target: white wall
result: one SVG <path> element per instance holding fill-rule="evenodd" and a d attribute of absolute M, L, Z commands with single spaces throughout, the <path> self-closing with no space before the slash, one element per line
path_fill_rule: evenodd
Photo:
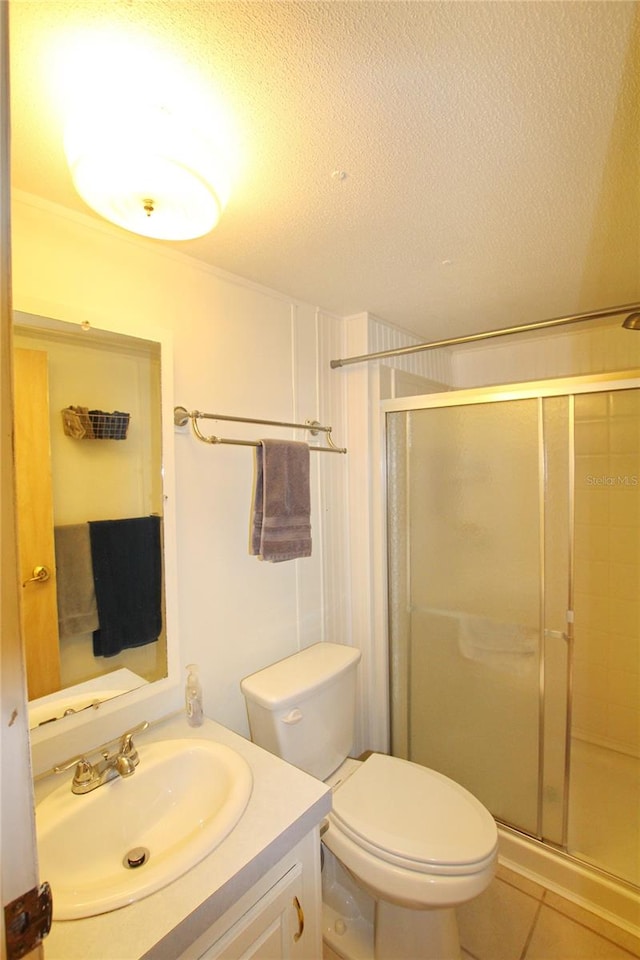
<path fill-rule="evenodd" d="M 340 368 L 347 399 L 349 446 L 349 516 L 351 613 L 354 644 L 362 650 L 360 677 L 359 745 L 364 749 L 389 750 L 388 714 L 389 706 L 386 558 L 386 458 L 384 448 L 384 428 L 380 406 L 381 400 L 398 395 L 416 394 L 444 388 L 454 380 L 448 351 L 429 351 L 379 363 L 361 363 Z M 421 342 L 419 338 L 384 323 L 370 314 L 364 313 L 347 318 L 344 357 L 414 345 Z"/>
<path fill-rule="evenodd" d="M 328 360 L 341 352 L 342 322 L 308 305 L 210 268 L 160 243 L 148 241 L 23 195 L 16 196 L 13 215 L 14 307 L 18 310 L 101 326 L 116 315 L 132 335 L 152 338 L 159 329 L 173 337 L 175 402 L 190 409 L 297 422 L 310 418 L 332 423 L 337 444 L 347 445 L 341 376 L 329 371 Z M 182 663 L 199 662 L 207 714 L 242 734 L 248 730 L 238 681 L 245 675 L 320 639 L 350 640 L 346 567 L 348 560 L 346 529 L 348 456 L 312 453 L 312 558 L 278 564 L 263 563 L 248 555 L 249 514 L 252 494 L 254 451 L 244 446 L 207 446 L 195 440 L 187 427 L 175 429 L 178 610 Z M 213 432 L 232 437 L 282 436 L 303 440 L 302 434 L 240 424 L 211 424 Z"/>
<path fill-rule="evenodd" d="M 452 352 L 453 385 L 457 388 L 471 388 L 505 383 L 613 372 L 640 366 L 640 335 L 621 328 L 621 317 L 604 325 L 595 324 L 570 326 L 557 332 L 531 335 L 516 335 L 478 345 L 456 348 Z"/>

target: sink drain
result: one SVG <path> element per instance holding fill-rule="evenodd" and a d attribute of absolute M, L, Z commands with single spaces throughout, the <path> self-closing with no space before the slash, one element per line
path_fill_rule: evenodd
<path fill-rule="evenodd" d="M 144 847 L 134 847 L 123 857 L 123 865 L 128 869 L 135 869 L 144 865 L 150 859 L 150 851 Z"/>

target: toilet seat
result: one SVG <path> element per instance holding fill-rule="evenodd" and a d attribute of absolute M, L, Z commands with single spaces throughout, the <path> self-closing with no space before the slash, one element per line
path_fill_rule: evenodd
<path fill-rule="evenodd" d="M 359 847 L 389 864 L 419 873 L 443 876 L 466 876 L 484 871 L 494 862 L 497 844 L 497 830 L 493 818 L 481 803 L 463 787 L 443 775 L 414 763 L 380 754 L 373 754 L 335 790 L 330 818 L 334 827 Z"/>

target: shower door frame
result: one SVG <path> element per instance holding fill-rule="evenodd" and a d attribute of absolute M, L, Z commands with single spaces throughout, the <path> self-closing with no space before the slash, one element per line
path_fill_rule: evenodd
<path fill-rule="evenodd" d="M 532 399 L 541 404 L 546 397 L 566 397 L 570 406 L 570 429 L 568 458 L 569 476 L 568 509 L 569 526 L 567 604 L 568 620 L 564 638 L 567 642 L 567 671 L 562 822 L 562 843 L 558 844 L 543 837 L 543 792 L 545 682 L 544 673 L 545 639 L 546 630 L 540 630 L 539 664 L 538 761 L 537 832 L 533 834 L 510 824 L 504 824 L 522 835 L 547 843 L 568 855 L 568 815 L 571 755 L 572 711 L 573 620 L 575 563 L 574 559 L 575 491 L 574 409 L 575 396 L 640 388 L 640 370 L 635 368 L 626 371 L 472 388 L 454 389 L 428 394 L 381 401 L 383 467 L 385 480 L 384 497 L 386 569 L 387 573 L 386 628 L 387 657 L 389 665 L 389 700 L 387 721 L 391 751 L 391 726 L 393 706 L 393 693 L 391 681 L 391 617 L 392 613 L 390 568 L 391 554 L 388 532 L 389 493 L 388 488 L 388 414 L 449 407 L 467 406 L 508 401 Z M 544 608 L 544 591 L 541 587 L 541 607 Z M 539 425 L 543 417 L 538 412 Z"/>

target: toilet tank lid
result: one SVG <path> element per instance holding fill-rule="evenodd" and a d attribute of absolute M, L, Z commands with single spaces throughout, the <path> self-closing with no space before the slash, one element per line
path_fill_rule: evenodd
<path fill-rule="evenodd" d="M 352 647 L 328 642 L 320 642 L 273 664 L 241 680 L 241 689 L 246 698 L 271 711 L 283 708 L 328 684 L 357 664 L 361 656 L 360 651 Z"/>

